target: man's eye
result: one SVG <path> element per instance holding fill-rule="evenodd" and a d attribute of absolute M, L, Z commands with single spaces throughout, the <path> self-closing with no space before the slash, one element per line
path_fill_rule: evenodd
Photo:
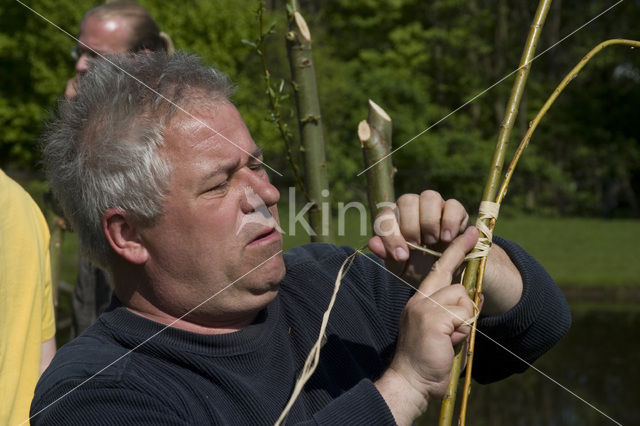
<path fill-rule="evenodd" d="M 250 165 L 249 168 L 254 171 L 259 171 L 264 170 L 264 165 L 261 161 L 261 163 L 258 163 Z"/>
<path fill-rule="evenodd" d="M 217 191 L 225 189 L 228 185 L 228 181 L 225 181 L 211 188 L 210 191 Z"/>

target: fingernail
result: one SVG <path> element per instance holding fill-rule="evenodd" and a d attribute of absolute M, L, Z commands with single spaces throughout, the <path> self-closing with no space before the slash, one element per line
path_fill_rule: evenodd
<path fill-rule="evenodd" d="M 445 230 L 444 232 L 443 230 L 443 237 L 442 235 L 443 240 L 448 241 L 452 240 L 451 239 L 451 232 L 449 230 Z"/>
<path fill-rule="evenodd" d="M 431 245 L 436 243 L 437 241 L 438 240 L 434 237 L 430 235 L 429 234 L 426 238 L 426 241 L 427 245 Z"/>
<path fill-rule="evenodd" d="M 400 261 L 404 261 L 408 259 L 408 255 L 407 251 L 401 248 L 396 248 L 394 252 L 395 254 L 396 260 Z"/>

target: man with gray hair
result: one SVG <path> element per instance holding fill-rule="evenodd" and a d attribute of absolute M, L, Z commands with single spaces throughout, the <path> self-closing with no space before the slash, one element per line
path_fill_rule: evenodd
<path fill-rule="evenodd" d="M 279 417 L 292 392 L 307 353 L 314 344 L 340 266 L 355 251 L 324 244 L 306 244 L 283 254 L 277 211 L 278 191 L 268 180 L 261 152 L 229 97 L 232 89 L 223 73 L 201 65 L 195 56 L 154 54 L 131 58 L 113 57 L 119 71 L 107 62 L 96 64 L 81 81 L 78 97 L 63 103 L 44 140 L 44 159 L 54 191 L 92 259 L 112 271 L 115 295 L 109 309 L 84 334 L 62 348 L 39 383 L 31 409 L 32 424 L 272 424 Z M 466 253 L 475 245 L 478 235 L 460 202 L 444 199 L 435 191 L 400 196 L 396 209 L 382 212 L 387 230 L 369 241 L 373 255 L 357 255 L 345 277 L 329 320 L 317 368 L 288 413 L 288 423 L 353 424 L 410 424 L 445 392 L 455 345 L 466 338 L 475 309 L 461 284 L 449 285 Z M 488 258 L 480 329 L 530 363 L 553 345 L 568 330 L 570 319 L 565 299 L 543 268 L 515 244 L 497 237 Z M 488 383 L 525 369 L 526 365 L 486 338 L 478 340 L 475 378 Z M 409 250 L 407 241 L 447 247 L 440 259 Z"/>

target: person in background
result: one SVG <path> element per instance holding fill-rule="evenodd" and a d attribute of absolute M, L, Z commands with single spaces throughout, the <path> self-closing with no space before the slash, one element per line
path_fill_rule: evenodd
<path fill-rule="evenodd" d="M 85 333 L 61 348 L 37 386 L 31 409 L 32 425 L 103 424 L 273 424 L 287 403 L 309 351 L 315 343 L 339 268 L 355 250 L 321 243 L 304 244 L 283 254 L 277 207 L 280 192 L 269 181 L 262 153 L 230 98 L 233 87 L 221 71 L 203 66 L 195 55 L 176 54 L 170 57 L 160 52 L 132 57 L 113 55 L 117 68 L 98 60 L 84 78 L 77 98 L 63 103 L 43 140 L 43 159 L 53 189 L 91 259 L 111 271 L 115 292 L 110 306 Z M 356 256 L 345 276 L 329 319 L 316 370 L 292 406 L 286 424 L 411 424 L 445 394 L 455 345 L 465 340 L 476 310 L 463 286 L 456 283 L 456 270 L 479 237 L 464 207 L 457 200 L 445 200 L 436 191 L 401 195 L 394 210 L 387 208 L 379 217 L 386 223 L 368 244 L 373 254 Z M 479 330 L 487 337 L 477 339 L 474 378 L 485 384 L 522 371 L 557 342 L 570 327 L 570 310 L 561 292 L 543 268 L 517 244 L 497 237 L 487 258 Z M 409 250 L 407 242 L 445 247 L 441 258 Z"/>
<path fill-rule="evenodd" d="M 160 31 L 158 26 L 147 10 L 139 4 L 131 1 L 118 1 L 107 3 L 92 9 L 86 13 L 80 26 L 79 43 L 72 48 L 72 57 L 76 60 L 75 67 L 76 75 L 66 83 L 65 98 L 73 98 L 77 93 L 82 77 L 87 71 L 93 61 L 104 55 L 119 53 L 128 53 L 162 51 L 172 54 L 173 50 L 172 42 L 168 35 Z M 72 335 L 77 336 L 89 327 L 103 310 L 108 306 L 112 291 L 107 274 L 101 269 L 95 266 L 84 254 L 79 254 L 78 275 L 72 299 Z"/>
<path fill-rule="evenodd" d="M 17 425 L 29 417 L 29 408 L 38 378 L 47 367 L 56 352 L 54 312 L 50 271 L 49 246 L 49 230 L 40 209 L 24 189 L 0 170 L 0 265 L 0 425 Z"/>
<path fill-rule="evenodd" d="M 67 82 L 65 93 L 65 98 L 72 98 L 77 92 L 79 82 L 82 76 L 88 69 L 92 61 L 102 55 L 118 53 L 130 53 L 164 51 L 171 55 L 174 49 L 170 37 L 165 33 L 160 31 L 158 26 L 147 10 L 140 4 L 130 1 L 115 1 L 93 8 L 86 13 L 81 24 L 78 38 L 79 43 L 73 47 L 71 53 L 75 63 L 76 75 Z"/>

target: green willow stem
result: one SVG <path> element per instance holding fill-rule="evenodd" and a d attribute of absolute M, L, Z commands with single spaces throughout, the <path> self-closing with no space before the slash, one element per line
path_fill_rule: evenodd
<path fill-rule="evenodd" d="M 614 45 L 625 45 L 640 48 L 640 41 L 623 39 L 610 39 L 599 44 L 586 54 L 580 62 L 569 72 L 555 89 L 530 123 L 529 128 L 522 139 L 505 173 L 505 176 L 496 197 L 495 202 L 501 204 L 507 192 L 507 189 L 516 167 L 522 154 L 528 145 L 534 132 L 544 116 L 560 94 L 594 56 L 605 48 Z M 467 401 L 470 386 L 471 376 L 471 370 L 477 323 L 474 322 L 469 339 L 469 349 L 468 366 L 465 379 L 465 383 L 460 413 L 460 425 L 464 425 L 465 421 Z M 475 303 L 479 303 L 479 296 L 482 289 L 482 280 L 478 279 L 476 290 Z M 490 230 L 493 231 L 495 224 L 495 219 L 489 223 Z M 479 268 L 483 272 L 484 268 Z"/>
<path fill-rule="evenodd" d="M 472 368 L 473 359 L 475 351 L 475 340 L 477 329 L 477 320 L 472 322 L 472 327 L 468 338 L 467 359 L 467 368 L 465 372 L 465 380 L 463 388 L 460 409 L 458 426 L 464 426 L 466 422 L 466 415 L 468 403 L 468 399 L 470 395 L 470 391 Z M 475 306 L 479 306 L 485 267 L 487 258 L 483 257 L 480 262 L 477 279 L 476 290 L 474 297 L 474 302 Z M 492 232 L 495 224 L 495 219 L 492 219 L 489 225 L 489 228 Z"/>
<path fill-rule="evenodd" d="M 306 190 L 297 165 L 293 158 L 292 149 L 292 135 L 287 126 L 283 121 L 280 114 L 279 105 L 279 100 L 273 87 L 270 71 L 268 69 L 264 53 L 264 46 L 266 35 L 269 33 L 264 31 L 263 19 L 265 3 L 261 0 L 258 11 L 259 31 L 259 38 L 257 43 L 256 50 L 260 59 L 263 71 L 265 82 L 267 86 L 267 93 L 273 121 L 278 128 L 281 137 L 285 145 L 287 160 L 291 167 L 296 185 L 303 194 L 307 202 L 311 200 Z"/>
<path fill-rule="evenodd" d="M 582 59 L 564 78 L 544 104 L 536 116 L 531 122 L 528 130 L 521 141 L 516 151 L 512 160 L 505 173 L 505 177 L 496 198 L 496 203 L 501 203 L 506 193 L 510 181 L 516 166 L 524 150 L 528 145 L 533 134 L 543 117 L 559 95 L 584 67 L 595 55 L 605 48 L 614 45 L 626 45 L 633 48 L 637 47 L 640 48 L 640 41 L 623 39 L 610 39 L 599 44 L 588 53 Z"/>
<path fill-rule="evenodd" d="M 490 201 L 494 199 L 500 179 L 511 130 L 515 121 L 530 69 L 530 65 L 548 12 L 551 4 L 551 0 L 540 0 L 535 16 L 528 35 L 521 59 L 519 69 L 510 96 L 507 106 L 504 119 L 501 126 L 496 147 L 492 161 L 492 164 L 482 198 L 483 201 Z M 453 419 L 456 395 L 462 364 L 464 344 L 461 344 L 457 349 L 452 365 L 449 383 L 442 403 L 439 422 L 439 426 L 450 426 Z M 467 265 L 463 284 L 471 294 L 475 292 L 479 267 L 481 263 L 479 259 L 472 259 Z"/>
<path fill-rule="evenodd" d="M 395 172 L 390 154 L 392 143 L 392 121 L 388 114 L 370 99 L 368 119 L 361 121 L 358 127 L 358 135 L 361 145 L 366 173 L 368 201 L 372 224 L 374 223 L 380 203 L 387 202 L 391 203 L 395 201 L 393 178 Z"/>

